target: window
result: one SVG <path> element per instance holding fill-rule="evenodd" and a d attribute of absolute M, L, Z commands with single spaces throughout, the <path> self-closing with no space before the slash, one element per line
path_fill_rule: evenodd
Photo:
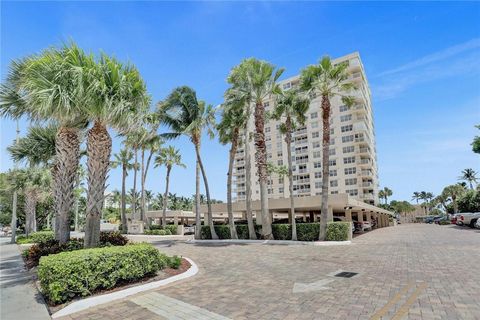
<path fill-rule="evenodd" d="M 343 122 L 349 121 L 352 120 L 352 114 L 346 114 L 348 115 L 343 115 L 340 117 L 340 121 Z"/>
<path fill-rule="evenodd" d="M 342 126 L 341 129 L 342 134 L 344 132 L 348 132 L 353 130 L 353 125 L 345 125 L 347 126 Z"/>
<path fill-rule="evenodd" d="M 344 112 L 348 110 L 349 109 L 348 106 L 344 105 L 342 105 L 339 107 L 340 111 L 340 112 Z"/>
<path fill-rule="evenodd" d="M 357 183 L 357 178 L 347 178 L 349 179 L 345 179 L 345 185 L 356 185 Z"/>
<path fill-rule="evenodd" d="M 334 128 L 331 128 L 330 131 L 330 135 L 333 135 L 334 133 Z"/>
<path fill-rule="evenodd" d="M 284 182 L 284 178 L 282 177 L 278 179 L 278 183 L 281 184 L 285 183 Z"/>
<path fill-rule="evenodd" d="M 317 172 L 315 172 L 314 175 L 315 178 L 318 179 L 322 177 L 322 173 L 319 171 Z"/>
<path fill-rule="evenodd" d="M 329 166 L 336 166 L 336 160 L 329 160 Z"/>
<path fill-rule="evenodd" d="M 332 145 L 336 144 L 335 143 L 335 138 L 330 138 L 329 144 Z"/>
<path fill-rule="evenodd" d="M 349 189 L 351 190 L 345 190 L 347 191 L 345 192 L 351 196 L 357 196 L 358 194 L 358 190 L 356 189 Z"/>
<path fill-rule="evenodd" d="M 263 104 L 265 108 L 269 107 L 269 102 L 264 102 L 264 104 Z"/>
<path fill-rule="evenodd" d="M 319 189 L 322 188 L 322 182 L 315 182 L 315 188 Z"/>
<path fill-rule="evenodd" d="M 280 141 L 279 140 L 276 144 L 276 148 L 278 149 L 282 149 L 282 142 Z"/>
<path fill-rule="evenodd" d="M 356 173 L 356 169 L 355 167 L 351 167 L 349 168 L 345 168 L 344 171 L 345 175 L 355 174 Z"/>
<path fill-rule="evenodd" d="M 279 166 L 283 165 L 283 160 L 281 159 L 279 160 L 277 160 L 277 165 L 279 165 Z"/>
<path fill-rule="evenodd" d="M 338 181 L 336 180 L 331 180 L 330 183 L 330 187 L 337 187 L 338 185 Z"/>
<path fill-rule="evenodd" d="M 271 129 L 269 128 L 271 127 L 266 127 L 265 130 L 266 133 L 269 133 Z"/>
<path fill-rule="evenodd" d="M 317 131 L 312 133 L 312 138 L 319 138 L 319 132 Z"/>
<path fill-rule="evenodd" d="M 319 141 L 317 142 L 313 142 L 312 144 L 312 148 L 316 149 L 321 147 L 321 145 Z"/>
<path fill-rule="evenodd" d="M 343 153 L 350 153 L 354 152 L 354 146 L 346 146 L 348 147 L 343 147 Z"/>
<path fill-rule="evenodd" d="M 321 168 L 321 162 L 314 162 L 314 168 Z"/>
<path fill-rule="evenodd" d="M 355 163 L 355 157 L 347 157 L 342 160 L 344 160 L 344 164 Z"/>
<path fill-rule="evenodd" d="M 343 136 L 342 139 L 342 143 L 351 142 L 354 140 L 354 136 L 352 135 L 348 135 L 350 136 Z"/>
<path fill-rule="evenodd" d="M 284 188 L 282 187 L 281 186 L 278 190 L 278 192 L 283 194 L 284 192 Z"/>
<path fill-rule="evenodd" d="M 311 124 L 311 128 L 318 128 L 319 124 L 318 122 L 312 122 Z"/>
<path fill-rule="evenodd" d="M 335 169 L 333 170 L 329 170 L 329 176 L 332 177 L 337 176 L 337 170 Z"/>
<path fill-rule="evenodd" d="M 336 154 L 336 150 L 334 149 L 329 149 L 329 155 L 331 156 Z"/>
<path fill-rule="evenodd" d="M 314 151 L 313 154 L 313 158 L 320 158 L 321 156 L 321 151 Z"/>
<path fill-rule="evenodd" d="M 331 191 L 331 194 L 338 194 L 338 192 L 336 189 L 335 191 Z"/>
<path fill-rule="evenodd" d="M 318 113 L 316 112 L 314 112 L 310 114 L 311 119 L 315 119 L 318 118 Z"/>

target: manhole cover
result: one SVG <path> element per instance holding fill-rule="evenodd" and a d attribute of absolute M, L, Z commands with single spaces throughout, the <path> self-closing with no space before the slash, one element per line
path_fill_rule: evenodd
<path fill-rule="evenodd" d="M 358 274 L 359 273 L 351 272 L 341 272 L 337 274 L 334 276 L 339 277 L 350 278 Z"/>

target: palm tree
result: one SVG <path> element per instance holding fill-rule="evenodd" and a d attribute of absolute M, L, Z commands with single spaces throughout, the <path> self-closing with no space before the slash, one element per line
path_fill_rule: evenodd
<path fill-rule="evenodd" d="M 230 230 L 230 235 L 231 239 L 238 239 L 234 219 L 232 204 L 232 185 L 233 167 L 237 150 L 240 143 L 240 130 L 244 125 L 246 118 L 244 110 L 244 101 L 227 100 L 223 106 L 222 117 L 221 121 L 217 126 L 220 141 L 223 145 L 230 143 L 228 172 L 227 175 L 227 207 Z"/>
<path fill-rule="evenodd" d="M 201 136 L 203 130 L 207 129 L 209 135 L 212 139 L 214 135 L 212 130 L 215 120 L 213 108 L 202 101 L 198 101 L 194 90 L 184 85 L 173 90 L 162 105 L 160 112 L 164 115 L 162 120 L 166 124 L 174 131 L 171 133 L 162 134 L 167 138 L 174 138 L 182 135 L 186 135 L 194 145 L 197 160 L 196 179 L 196 224 L 195 235 L 197 239 L 200 238 L 201 227 L 200 212 L 200 188 L 199 190 L 200 178 L 199 173 L 202 173 L 207 200 L 208 220 L 212 239 L 219 239 L 214 228 L 210 198 L 210 194 L 206 172 L 202 161 L 200 152 Z"/>
<path fill-rule="evenodd" d="M 79 128 L 85 125 L 84 109 L 90 104 L 92 97 L 91 83 L 85 67 L 90 64 L 90 59 L 74 44 L 69 44 L 59 49 L 53 48 L 46 50 L 39 55 L 34 55 L 11 63 L 9 73 L 5 82 L 0 89 L 0 114 L 14 118 L 18 118 L 24 115 L 33 120 L 54 120 L 59 126 L 55 141 L 56 156 L 53 172 L 53 191 L 55 202 L 56 225 L 55 236 L 60 243 L 64 243 L 70 238 L 70 213 L 74 199 L 74 184 L 80 157 L 80 133 Z"/>
<path fill-rule="evenodd" d="M 475 170 L 471 169 L 472 168 L 467 168 L 462 171 L 462 175 L 459 178 L 459 180 L 463 180 L 469 183 L 470 189 L 474 190 L 473 189 L 473 183 L 477 184 L 477 179 Z"/>
<path fill-rule="evenodd" d="M 137 69 L 131 65 L 124 65 L 115 59 L 102 54 L 98 63 L 92 62 L 88 69 L 93 75 L 93 97 L 86 110 L 86 114 L 93 125 L 88 131 L 87 140 L 87 158 L 88 178 L 87 205 L 84 244 L 86 248 L 98 246 L 100 239 L 100 220 L 102 209 L 112 146 L 112 140 L 107 128 L 111 127 L 123 133 L 127 132 L 141 123 L 148 106 L 150 99 L 146 91 L 146 87 Z"/>
<path fill-rule="evenodd" d="M 281 133 L 285 135 L 285 141 L 287 145 L 288 171 L 290 203 L 290 216 L 292 227 L 292 240 L 297 240 L 295 216 L 295 209 L 293 189 L 293 170 L 291 150 L 292 135 L 298 124 L 299 125 L 304 125 L 306 119 L 305 115 L 309 107 L 309 99 L 301 95 L 299 91 L 294 89 L 283 91 L 277 98 L 275 108 L 273 114 L 273 118 L 278 121 L 284 118 L 284 120 L 281 124 L 280 129 Z"/>
<path fill-rule="evenodd" d="M 128 230 L 127 230 L 126 207 L 126 179 L 128 175 L 128 171 L 133 169 L 134 165 L 131 162 L 133 157 L 133 153 L 129 149 L 125 148 L 119 151 L 119 153 L 114 155 L 115 160 L 111 162 L 112 167 L 115 168 L 121 165 L 122 167 L 122 183 L 121 200 L 120 213 L 121 211 L 122 233 L 126 234 Z"/>
<path fill-rule="evenodd" d="M 457 201 L 459 197 L 465 193 L 465 188 L 458 184 L 454 184 L 456 185 L 450 185 L 444 188 L 442 192 L 443 195 L 450 198 L 452 202 L 454 214 L 458 213 L 458 205 Z"/>
<path fill-rule="evenodd" d="M 138 219 L 136 212 L 137 207 L 136 202 L 137 204 L 137 174 L 140 168 L 138 160 L 138 151 L 141 147 L 141 140 L 142 142 L 144 132 L 142 132 L 143 128 L 141 128 L 133 132 L 129 132 L 125 141 L 125 146 L 131 148 L 134 156 L 134 160 L 132 170 L 133 168 L 133 188 L 131 202 L 131 206 L 132 210 L 131 214 L 133 219 Z"/>
<path fill-rule="evenodd" d="M 229 81 L 232 85 L 231 92 L 240 100 L 245 99 L 246 103 L 250 104 L 254 104 L 254 116 L 255 132 L 254 137 L 256 153 L 255 157 L 260 188 L 262 227 L 262 237 L 265 239 L 273 239 L 271 220 L 268 207 L 268 201 L 267 184 L 268 180 L 267 165 L 267 156 L 265 138 L 265 108 L 264 101 L 274 95 L 280 93 L 281 90 L 277 82 L 284 70 L 282 68 L 278 69 L 273 65 L 267 62 L 258 60 L 254 58 L 250 58 L 245 60 L 230 73 Z"/>
<path fill-rule="evenodd" d="M 330 100 L 338 96 L 345 105 L 349 107 L 353 105 L 355 101 L 353 97 L 346 94 L 356 86 L 346 81 L 348 77 L 348 64 L 344 63 L 333 65 L 330 58 L 326 56 L 321 59 L 317 65 L 312 65 L 307 67 L 301 71 L 300 82 L 301 89 L 310 95 L 321 97 L 322 120 L 322 128 L 323 132 L 322 139 L 322 195 L 321 214 L 319 240 L 325 240 L 328 214 L 329 163 L 330 128 L 331 106 Z"/>
<path fill-rule="evenodd" d="M 393 195 L 393 191 L 387 187 L 385 187 L 381 190 L 380 190 L 378 194 L 379 198 L 383 199 L 385 200 L 385 204 L 388 204 L 388 197 Z"/>
<path fill-rule="evenodd" d="M 165 166 L 167 170 L 166 175 L 166 186 L 164 195 L 163 200 L 163 205 L 162 224 L 164 227 L 167 225 L 166 220 L 166 214 L 168 198 L 170 174 L 173 166 L 178 166 L 183 168 L 187 168 L 181 161 L 181 156 L 180 151 L 172 146 L 168 146 L 167 148 L 162 148 L 159 153 L 156 157 L 154 161 L 156 167 L 161 166 Z"/>
<path fill-rule="evenodd" d="M 147 227 L 149 225 L 149 221 L 146 216 L 146 193 L 145 186 L 148 172 L 152 158 L 154 153 L 158 152 L 160 148 L 162 143 L 159 136 L 156 133 L 158 126 L 154 124 L 154 127 L 144 139 L 141 146 L 141 216 L 141 220 L 147 223 Z M 149 152 L 145 163 L 145 151 Z"/>
<path fill-rule="evenodd" d="M 412 200 L 415 200 L 418 205 L 418 202 L 421 198 L 421 193 L 419 192 L 413 192 Z M 379 196 L 380 198 L 380 193 Z"/>
<path fill-rule="evenodd" d="M 154 197 L 154 193 L 150 190 L 145 190 L 145 194 L 146 210 L 149 211 L 151 207 L 151 204 Z"/>

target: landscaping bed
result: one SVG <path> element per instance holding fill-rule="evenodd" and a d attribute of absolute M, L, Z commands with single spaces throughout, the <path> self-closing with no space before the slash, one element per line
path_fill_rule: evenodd
<path fill-rule="evenodd" d="M 327 230 L 326 241 L 347 241 L 349 232 L 350 224 L 346 222 L 329 222 L 327 225 Z M 320 227 L 320 223 L 296 223 L 297 235 L 297 241 L 318 241 Z M 272 232 L 275 240 L 291 240 L 291 224 L 272 224 Z M 230 229 L 229 225 L 215 225 L 214 227 L 219 239 L 230 239 Z M 248 240 L 248 225 L 236 225 L 236 228 L 238 239 Z M 201 239 L 211 239 L 211 235 L 209 226 L 202 226 L 201 233 Z M 261 226 L 256 224 L 255 228 L 257 236 L 257 239 L 261 239 Z"/>

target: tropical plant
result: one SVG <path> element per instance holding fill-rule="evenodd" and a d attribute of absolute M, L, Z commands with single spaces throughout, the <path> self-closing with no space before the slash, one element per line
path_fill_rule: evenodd
<path fill-rule="evenodd" d="M 330 125 L 331 111 L 331 98 L 339 97 L 344 104 L 348 107 L 352 106 L 355 102 L 355 98 L 347 94 L 355 88 L 354 84 L 346 81 L 349 75 L 347 63 L 341 63 L 333 65 L 331 59 L 326 56 L 321 59 L 317 65 L 310 65 L 301 71 L 300 82 L 300 86 L 309 96 L 314 97 L 320 96 L 321 100 L 322 120 L 322 198 L 321 209 L 320 230 L 319 239 L 323 241 L 326 237 L 328 210 L 329 166 Z"/>
<path fill-rule="evenodd" d="M 443 195 L 447 197 L 451 200 L 453 206 L 453 210 L 454 214 L 458 213 L 458 206 L 457 199 L 462 196 L 465 192 L 466 190 L 463 186 L 456 184 L 454 185 L 450 185 L 444 188 L 442 192 Z"/>
<path fill-rule="evenodd" d="M 238 99 L 254 105 L 254 117 L 255 131 L 254 135 L 255 147 L 256 152 L 255 157 L 260 188 L 261 215 L 262 225 L 262 237 L 265 239 L 273 239 L 272 226 L 271 218 L 268 207 L 268 200 L 267 185 L 268 181 L 267 162 L 267 155 L 265 139 L 265 126 L 266 118 L 264 101 L 281 92 L 281 90 L 277 82 L 284 70 L 282 68 L 278 69 L 273 65 L 265 61 L 261 61 L 254 58 L 250 58 L 243 61 L 231 71 L 228 81 L 232 84 L 231 93 Z"/>
<path fill-rule="evenodd" d="M 162 117 L 162 121 L 171 128 L 174 132 L 162 134 L 167 138 L 175 138 L 181 135 L 186 135 L 190 140 L 194 146 L 197 160 L 196 177 L 196 239 L 200 237 L 201 222 L 200 217 L 200 171 L 202 175 L 207 199 L 208 223 L 210 227 L 213 239 L 217 239 L 213 225 L 213 221 L 208 182 L 206 172 L 201 158 L 200 149 L 202 132 L 205 128 L 212 139 L 214 135 L 213 129 L 215 121 L 214 110 L 211 105 L 207 105 L 202 101 L 198 101 L 194 90 L 186 86 L 182 86 L 174 89 L 167 98 L 166 101 L 159 106 Z"/>
<path fill-rule="evenodd" d="M 87 135 L 87 150 L 88 158 L 87 162 L 88 176 L 87 207 L 84 243 L 86 248 L 98 246 L 100 234 L 100 221 L 112 146 L 112 140 L 107 128 L 111 127 L 122 133 L 126 133 L 141 123 L 149 104 L 150 99 L 146 91 L 146 87 L 137 69 L 132 65 L 125 65 L 103 53 L 98 63 L 92 62 L 89 69 L 93 76 L 93 97 L 88 105 L 85 113 L 93 124 Z"/>
<path fill-rule="evenodd" d="M 182 163 L 181 159 L 181 155 L 179 150 L 172 146 L 168 146 L 168 147 L 160 149 L 159 153 L 156 157 L 154 161 L 155 167 L 161 166 L 165 166 L 167 171 L 166 174 L 166 184 L 163 202 L 162 224 L 165 228 L 167 224 L 166 219 L 166 214 L 168 197 L 170 176 L 171 171 L 174 166 L 178 166 L 184 168 L 186 167 L 184 163 Z"/>
<path fill-rule="evenodd" d="M 379 198 L 383 199 L 385 200 L 385 204 L 388 204 L 388 197 L 392 196 L 393 192 L 392 190 L 387 187 L 385 187 L 381 190 L 380 190 L 378 194 Z"/>
<path fill-rule="evenodd" d="M 50 192 L 51 176 L 49 171 L 44 168 L 29 168 L 21 171 L 23 183 L 23 190 L 25 197 L 25 215 L 26 213 L 25 230 L 27 238 L 31 232 L 37 232 L 37 227 L 36 210 L 38 202 L 46 198 Z"/>
<path fill-rule="evenodd" d="M 299 125 L 304 126 L 306 118 L 305 115 L 309 108 L 309 99 L 296 89 L 290 89 L 283 92 L 276 97 L 276 102 L 272 117 L 278 121 L 283 120 L 280 126 L 281 133 L 285 136 L 285 141 L 287 145 L 288 171 L 290 206 L 290 218 L 292 226 L 292 240 L 297 240 L 296 224 L 295 219 L 295 209 L 293 189 L 293 168 L 291 150 L 292 137 L 293 133 Z"/>
<path fill-rule="evenodd" d="M 474 169 L 470 168 L 466 168 L 468 169 L 464 169 L 461 173 L 463 174 L 457 179 L 462 180 L 463 180 L 467 182 L 472 190 L 473 190 L 473 183 L 477 184 L 477 178 L 476 176 L 477 174 Z"/>
<path fill-rule="evenodd" d="M 114 155 L 115 160 L 111 162 L 113 168 L 120 166 L 122 167 L 122 180 L 121 203 L 120 209 L 121 215 L 122 233 L 127 233 L 126 205 L 126 179 L 128 175 L 128 171 L 134 169 L 134 164 L 131 163 L 133 157 L 133 153 L 129 149 L 125 148 L 119 151 L 119 153 Z"/>
<path fill-rule="evenodd" d="M 417 192 L 413 192 L 412 200 L 415 200 L 418 205 L 419 200 L 421 200 L 421 192 L 419 192 L 415 191 Z"/>
<path fill-rule="evenodd" d="M 471 142 L 472 147 L 472 151 L 475 153 L 480 154 L 480 136 L 475 136 L 472 143 Z M 480 129 L 480 125 L 478 125 L 474 126 L 478 129 Z"/>
<path fill-rule="evenodd" d="M 24 115 L 33 120 L 44 120 L 55 121 L 59 126 L 55 142 L 56 157 L 53 172 L 53 192 L 55 200 L 56 226 L 55 231 L 57 240 L 64 244 L 70 237 L 70 212 L 74 199 L 73 191 L 80 155 L 80 135 L 79 128 L 85 124 L 84 109 L 91 103 L 92 95 L 91 85 L 87 70 L 90 65 L 91 59 L 84 54 L 82 50 L 72 43 L 59 49 L 53 48 L 44 51 L 38 55 L 34 55 L 12 62 L 6 81 L 0 88 L 0 113 L 4 116 L 18 118 Z"/>
<path fill-rule="evenodd" d="M 243 101 L 238 101 L 233 99 L 229 100 L 227 100 L 222 107 L 222 117 L 220 122 L 217 126 L 220 141 L 223 145 L 230 143 L 229 158 L 229 162 L 227 176 L 227 208 L 230 230 L 230 235 L 231 239 L 238 239 L 238 237 L 235 226 L 232 204 L 232 187 L 233 167 L 237 150 L 241 142 L 240 137 L 240 130 L 244 125 L 246 118 Z"/>

